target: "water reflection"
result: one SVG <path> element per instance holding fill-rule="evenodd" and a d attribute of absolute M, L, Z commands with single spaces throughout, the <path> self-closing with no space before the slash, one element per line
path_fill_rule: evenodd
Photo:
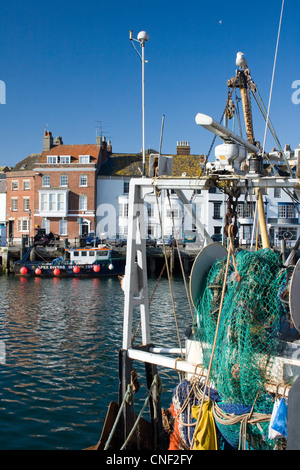
<path fill-rule="evenodd" d="M 0 396 L 0 449 L 53 449 L 57 448 L 74 449 L 89 447 L 98 441 L 109 401 L 117 399 L 118 379 L 118 352 L 122 342 L 123 294 L 118 279 L 61 279 L 0 277 L 0 339 L 6 343 L 6 365 L 0 366 L 1 383 Z M 174 334 L 174 313 L 166 279 L 162 280 L 154 296 L 150 310 L 150 321 L 152 329 L 152 341 L 159 345 L 179 345 Z M 182 335 L 191 317 L 186 308 L 184 285 L 181 281 L 177 281 L 174 288 L 175 306 Z M 155 285 L 155 280 L 149 280 L 150 296 Z"/>

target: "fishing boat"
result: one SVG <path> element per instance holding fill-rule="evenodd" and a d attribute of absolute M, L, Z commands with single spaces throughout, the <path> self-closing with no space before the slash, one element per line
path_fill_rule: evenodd
<path fill-rule="evenodd" d="M 53 277 L 94 277 L 121 276 L 124 274 L 125 266 L 125 258 L 115 254 L 112 248 L 105 245 L 98 245 L 97 247 L 73 248 L 65 248 L 65 257 L 59 257 L 48 263 L 47 262 L 30 260 L 30 254 L 33 248 L 32 246 L 20 261 L 14 263 L 14 274 L 20 276 Z"/>
<path fill-rule="evenodd" d="M 232 108 L 231 91 L 240 89 L 247 134 L 247 141 L 207 115 L 197 114 L 196 123 L 222 139 L 224 144 L 216 150 L 216 160 L 197 178 L 173 178 L 171 174 L 158 173 L 151 178 L 132 179 L 130 183 L 127 249 L 125 275 L 123 284 L 124 298 L 123 340 L 119 353 L 119 388 L 118 399 L 110 404 L 100 439 L 93 450 L 149 450 L 153 452 L 184 450 L 300 450 L 300 413 L 299 409 L 300 385 L 300 313 L 299 309 L 300 263 L 297 259 L 299 239 L 286 262 L 270 246 L 262 202 L 262 189 L 279 187 L 291 192 L 299 190 L 299 167 L 294 174 L 286 161 L 287 173 L 283 176 L 270 164 L 263 166 L 268 156 L 254 138 L 250 97 L 257 90 L 243 55 L 238 55 L 239 63 L 236 75 L 228 84 L 229 92 L 225 112 L 229 120 Z M 204 247 L 195 259 L 189 279 L 182 273 L 187 295 L 187 308 L 191 309 L 192 320 L 182 344 L 174 310 L 174 338 L 178 337 L 178 347 L 157 343 L 151 332 L 151 304 L 148 291 L 144 213 L 138 209 L 143 195 L 153 189 L 158 199 L 163 191 L 174 191 L 191 216 L 204 240 Z M 228 201 L 224 229 L 229 243 L 226 247 L 219 243 L 213 243 L 185 195 L 184 190 L 204 191 L 215 186 L 223 191 Z M 236 200 L 251 188 L 255 191 L 257 212 L 257 229 L 263 246 L 252 251 L 236 249 L 235 238 L 237 233 Z M 161 368 L 175 371 L 182 376 L 173 390 L 168 409 L 161 407 L 162 380 L 160 373 Z M 136 363 L 145 365 L 147 394 L 138 414 L 135 405 L 139 392 Z M 166 257 L 166 267 L 173 306 L 175 295 Z M 134 320 L 139 321 L 139 338 L 133 328 Z M 160 167 L 164 167 L 163 156 L 159 155 Z M 150 411 L 149 417 L 145 418 L 146 406 Z"/>

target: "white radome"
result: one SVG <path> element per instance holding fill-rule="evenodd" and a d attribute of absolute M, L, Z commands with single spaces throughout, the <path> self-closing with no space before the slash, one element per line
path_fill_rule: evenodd
<path fill-rule="evenodd" d="M 147 31 L 142 31 L 138 33 L 137 39 L 142 42 L 148 41 L 149 39 L 149 35 L 145 32 Z"/>
<path fill-rule="evenodd" d="M 238 52 L 236 58 L 236 64 L 239 68 L 244 69 L 248 68 L 247 62 L 245 57 L 243 53 L 242 52 Z"/>

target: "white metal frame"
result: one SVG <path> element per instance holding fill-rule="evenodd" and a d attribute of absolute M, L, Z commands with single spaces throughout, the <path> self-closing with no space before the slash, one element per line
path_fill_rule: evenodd
<path fill-rule="evenodd" d="M 127 351 L 128 357 L 153 364 L 159 364 L 191 373 L 196 366 L 192 364 L 187 365 L 185 361 L 176 361 L 160 354 L 158 359 L 156 353 L 135 350 L 131 347 L 133 312 L 135 306 L 139 306 L 141 318 L 142 345 L 149 345 L 151 341 L 149 318 L 149 305 L 146 256 L 146 239 L 144 215 L 143 189 L 148 191 L 153 187 L 159 190 L 168 189 L 174 189 L 177 195 L 194 219 L 198 230 L 202 235 L 206 243 L 210 244 L 211 240 L 203 225 L 194 212 L 192 207 L 184 195 L 183 190 L 199 189 L 208 190 L 213 184 L 214 176 L 196 178 L 173 178 L 169 177 L 147 178 L 134 178 L 130 180 L 127 249 L 125 274 L 123 287 L 124 291 L 123 349 Z M 300 189 L 298 178 L 282 177 L 262 177 L 250 175 L 236 176 L 227 175 L 219 176 L 219 180 L 230 180 L 240 188 L 251 187 L 255 188 L 274 187 L 283 187 L 293 189 Z M 166 348 L 171 354 L 173 350 Z"/>

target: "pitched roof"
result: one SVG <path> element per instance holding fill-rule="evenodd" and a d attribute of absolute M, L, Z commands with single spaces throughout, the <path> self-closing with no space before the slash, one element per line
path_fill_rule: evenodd
<path fill-rule="evenodd" d="M 33 171 L 35 164 L 40 161 L 39 160 L 42 154 L 40 153 L 36 153 L 30 155 L 21 161 L 16 164 L 13 168 L 11 172 L 7 173 L 7 176 L 10 176 L 12 172 L 22 171 Z"/>
<path fill-rule="evenodd" d="M 75 160 L 79 160 L 79 155 L 90 155 L 95 163 L 97 162 L 99 156 L 100 150 L 100 145 L 94 144 L 76 144 L 72 145 L 57 145 L 53 147 L 49 150 L 42 152 L 40 163 L 47 163 L 47 156 L 50 155 L 68 156 L 72 156 L 73 161 Z"/>
<path fill-rule="evenodd" d="M 142 169 L 142 158 L 141 154 L 111 154 L 104 163 L 100 166 L 99 176 L 112 176 L 135 177 L 140 177 Z M 171 155 L 173 158 L 173 168 L 172 177 L 181 177 L 184 172 L 187 177 L 195 177 L 200 176 L 199 155 Z M 145 167 L 146 171 L 146 175 L 148 175 L 149 161 L 149 155 L 146 155 Z"/>

